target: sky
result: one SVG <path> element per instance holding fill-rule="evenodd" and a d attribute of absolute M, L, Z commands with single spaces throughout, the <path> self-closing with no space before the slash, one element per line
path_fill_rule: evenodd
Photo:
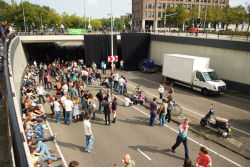
<path fill-rule="evenodd" d="M 65 12 L 69 14 L 75 14 L 79 16 L 84 16 L 84 1 L 86 6 L 85 8 L 85 12 L 86 16 L 91 16 L 91 18 L 96 19 L 107 17 L 110 17 L 107 15 L 111 13 L 111 1 L 112 1 L 112 5 L 113 13 L 114 17 L 121 17 L 119 16 L 124 15 L 127 13 L 131 13 L 132 7 L 132 0 L 27 0 L 31 3 L 36 4 L 47 6 L 54 9 L 61 15 L 64 11 Z M 230 4 L 230 6 L 234 6 L 241 5 L 245 6 L 246 3 L 250 5 L 250 0 L 229 0 Z M 6 2 L 11 3 L 11 0 L 3 0 Z M 21 2 L 21 0 L 16 0 L 17 4 Z"/>

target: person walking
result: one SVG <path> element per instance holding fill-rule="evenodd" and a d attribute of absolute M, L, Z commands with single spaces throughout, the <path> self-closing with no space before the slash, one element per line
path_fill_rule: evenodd
<path fill-rule="evenodd" d="M 95 114 L 96 104 L 94 100 L 94 98 L 92 94 L 91 93 L 88 100 L 88 104 L 89 108 L 88 106 L 89 110 L 89 111 L 90 116 L 93 112 L 93 118 L 91 119 L 95 120 Z"/>
<path fill-rule="evenodd" d="M 179 131 L 178 135 L 176 139 L 176 143 L 172 146 L 172 152 L 175 153 L 175 149 L 182 143 L 183 143 L 185 150 L 185 158 L 187 159 L 189 158 L 188 145 L 187 134 L 189 127 L 188 123 L 189 123 L 188 119 L 185 119 L 183 123 L 180 125 L 179 126 Z"/>
<path fill-rule="evenodd" d="M 113 119 L 112 123 L 115 123 L 116 121 L 117 105 L 118 107 L 117 103 L 117 99 L 118 98 L 114 97 L 112 103 L 112 109 Z"/>
<path fill-rule="evenodd" d="M 67 96 L 67 100 L 63 102 L 65 103 L 63 104 L 65 109 L 65 122 L 63 123 L 67 124 L 67 120 L 69 120 L 69 125 L 71 125 L 72 117 L 73 102 L 71 100 L 70 96 Z"/>
<path fill-rule="evenodd" d="M 86 117 L 86 121 L 85 119 L 83 123 L 84 125 L 84 130 L 86 138 L 86 146 L 85 151 L 90 153 L 91 152 L 94 141 L 94 137 L 91 129 L 91 125 L 90 121 L 91 117 L 92 116 L 88 115 Z"/>
<path fill-rule="evenodd" d="M 78 92 L 76 88 L 76 84 L 74 84 L 72 89 L 70 89 L 69 94 L 69 95 L 71 98 L 72 100 L 74 97 L 75 96 L 79 97 L 78 96 Z"/>
<path fill-rule="evenodd" d="M 56 123 L 61 123 L 60 117 L 61 113 L 59 99 L 59 97 L 56 97 L 54 103 L 54 111 L 56 114 Z"/>
<path fill-rule="evenodd" d="M 103 111 L 105 115 L 105 125 L 110 125 L 110 115 L 111 109 L 109 101 L 108 103 L 108 98 L 106 95 L 104 98 L 103 104 L 102 102 L 103 107 Z"/>
<path fill-rule="evenodd" d="M 38 83 L 37 92 L 39 100 L 40 105 L 41 103 L 41 98 L 43 101 L 45 105 L 45 100 L 43 94 L 44 94 L 44 90 L 42 86 L 39 84 Z"/>
<path fill-rule="evenodd" d="M 165 118 L 167 113 L 167 109 L 168 105 L 166 99 L 163 99 L 162 102 L 159 113 L 159 122 L 160 120 L 159 124 L 160 126 L 164 126 L 165 122 Z"/>
<path fill-rule="evenodd" d="M 104 62 L 103 67 L 103 75 L 106 75 L 106 69 L 107 67 L 106 62 Z"/>
<path fill-rule="evenodd" d="M 122 75 L 121 77 L 118 81 L 118 87 L 117 94 L 119 95 L 123 95 L 124 93 L 124 87 L 125 81 Z"/>
<path fill-rule="evenodd" d="M 125 69 L 123 68 L 124 64 L 124 61 L 122 59 L 120 62 L 120 70 L 121 70 Z"/>
<path fill-rule="evenodd" d="M 156 101 L 157 99 L 158 98 L 154 97 L 152 102 L 150 102 L 150 126 L 154 126 L 155 125 L 155 121 L 157 113 L 157 111 L 158 107 Z"/>
<path fill-rule="evenodd" d="M 199 157 L 196 158 L 196 165 L 194 166 L 199 167 L 212 167 L 212 162 L 211 158 L 208 154 L 208 150 L 204 147 L 203 146 L 200 148 Z"/>
<path fill-rule="evenodd" d="M 76 96 L 74 96 L 73 101 L 73 115 L 75 123 L 78 121 L 79 121 L 79 110 L 78 103 L 79 105 L 78 97 Z"/>

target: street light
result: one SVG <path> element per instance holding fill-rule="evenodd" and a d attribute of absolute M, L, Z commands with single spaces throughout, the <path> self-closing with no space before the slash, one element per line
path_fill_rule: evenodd
<path fill-rule="evenodd" d="M 112 0 L 111 1 L 111 55 L 112 59 L 111 70 L 113 74 L 113 57 L 114 59 L 113 54 L 113 19 L 112 6 Z"/>
<path fill-rule="evenodd" d="M 26 33 L 26 26 L 25 15 L 24 10 L 23 1 L 21 0 L 23 12 L 24 24 L 24 30 Z"/>
<path fill-rule="evenodd" d="M 42 15 L 45 13 L 40 13 L 41 26 L 42 27 L 43 26 L 42 19 Z"/>

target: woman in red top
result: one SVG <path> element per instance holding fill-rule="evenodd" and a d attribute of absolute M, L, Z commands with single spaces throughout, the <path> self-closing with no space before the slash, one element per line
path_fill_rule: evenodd
<path fill-rule="evenodd" d="M 212 162 L 210 156 L 209 157 L 208 152 L 206 148 L 204 147 L 202 147 L 200 148 L 199 157 L 196 158 L 196 167 L 212 167 Z"/>

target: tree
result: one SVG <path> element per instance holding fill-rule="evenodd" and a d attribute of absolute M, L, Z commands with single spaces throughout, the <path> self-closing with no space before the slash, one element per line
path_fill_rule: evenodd
<path fill-rule="evenodd" d="M 114 23 L 114 28 L 118 30 L 121 30 L 122 28 L 122 23 L 120 19 L 121 18 L 115 18 Z"/>
<path fill-rule="evenodd" d="M 106 29 L 111 27 L 111 20 L 106 18 L 102 18 L 101 21 L 102 26 L 105 30 Z"/>
<path fill-rule="evenodd" d="M 124 23 L 126 29 L 131 29 L 131 26 L 130 21 L 131 21 L 129 17 L 130 16 L 125 16 Z"/>
<path fill-rule="evenodd" d="M 176 21 L 176 15 L 171 16 L 167 16 L 168 15 L 175 13 L 175 9 L 171 7 L 169 8 L 168 9 L 167 7 L 166 12 L 164 12 L 163 19 L 163 21 L 166 13 L 166 15 L 167 17 L 166 18 L 166 23 L 170 28 L 172 24 L 173 25 Z"/>
<path fill-rule="evenodd" d="M 175 9 L 175 13 L 177 13 L 176 17 L 177 21 L 177 27 L 178 25 L 178 24 L 182 24 L 182 29 L 184 32 L 184 27 L 185 23 L 188 19 L 188 13 L 186 9 L 185 9 L 183 4 L 181 3 L 182 4 L 178 4 L 177 8 Z"/>
<path fill-rule="evenodd" d="M 237 29 L 239 24 L 241 24 L 241 22 L 244 22 L 246 18 L 245 19 L 246 13 L 246 11 L 244 7 L 240 5 L 238 6 L 237 6 L 233 8 L 232 9 L 232 21 L 235 25 L 236 23 L 235 32 Z"/>
<path fill-rule="evenodd" d="M 228 25 L 233 23 L 232 17 L 233 18 L 232 8 L 228 5 L 229 6 L 226 6 L 222 11 L 222 15 L 223 13 L 222 17 L 222 21 L 225 26 L 226 24 L 226 30 L 228 30 Z"/>
<path fill-rule="evenodd" d="M 216 5 L 214 9 L 213 10 L 213 16 L 212 23 L 213 23 L 215 27 L 215 31 L 217 27 L 216 26 L 219 21 L 222 21 L 222 14 L 223 16 L 222 11 L 220 7 L 221 6 Z"/>
<path fill-rule="evenodd" d="M 101 29 L 102 27 L 102 22 L 100 20 L 96 19 L 97 20 L 92 20 L 92 27 L 95 29 Z"/>

